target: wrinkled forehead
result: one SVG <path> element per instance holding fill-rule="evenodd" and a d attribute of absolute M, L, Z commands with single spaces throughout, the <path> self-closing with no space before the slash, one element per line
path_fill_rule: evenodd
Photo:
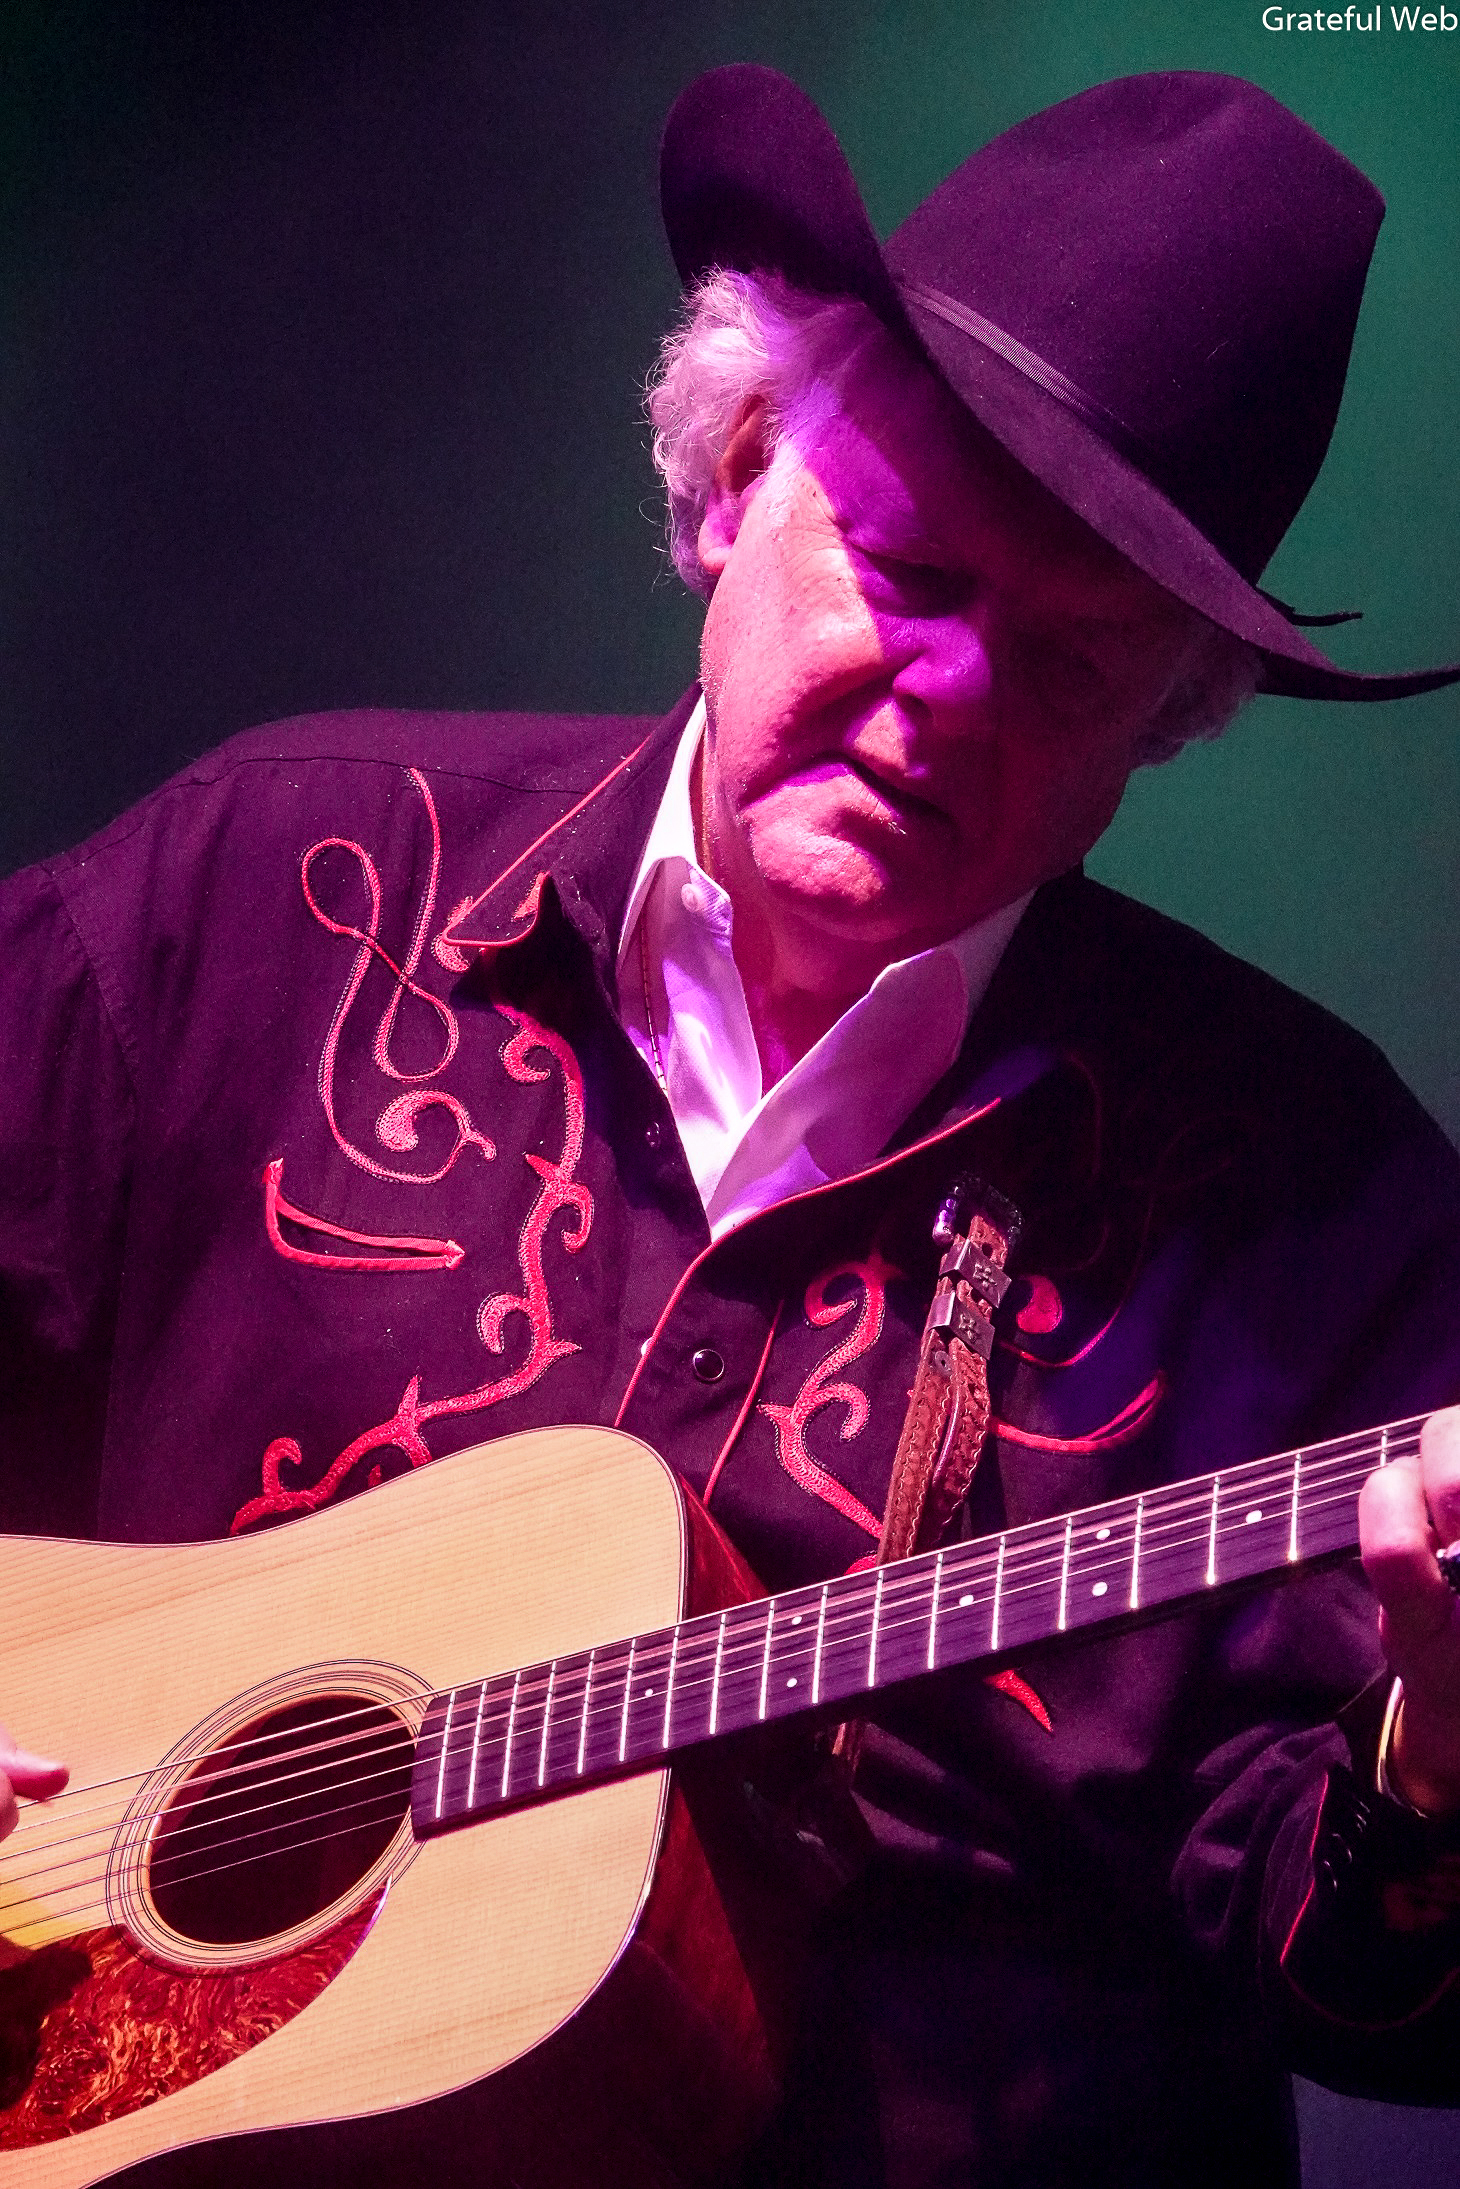
<path fill-rule="evenodd" d="M 954 398 L 933 371 L 886 329 L 873 325 L 858 342 L 836 380 L 788 424 L 795 455 L 818 482 L 838 523 L 861 545 L 964 567 L 996 584 L 1046 592 L 1056 603 L 1067 595 L 1081 611 L 1163 621 L 1189 614 L 1021 466 Z"/>

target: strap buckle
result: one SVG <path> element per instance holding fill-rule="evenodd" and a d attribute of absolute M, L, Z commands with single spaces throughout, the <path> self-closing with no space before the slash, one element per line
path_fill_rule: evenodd
<path fill-rule="evenodd" d="M 958 1297 L 955 1280 L 949 1276 L 941 1278 L 935 1291 L 927 1322 L 927 1331 L 946 1340 L 955 1337 L 986 1362 L 991 1358 L 993 1347 L 993 1326 L 990 1319 L 980 1314 Z"/>

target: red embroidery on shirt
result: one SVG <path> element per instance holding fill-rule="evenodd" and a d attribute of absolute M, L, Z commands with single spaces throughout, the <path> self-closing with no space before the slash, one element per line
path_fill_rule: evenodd
<path fill-rule="evenodd" d="M 1052 1724 L 1047 1708 L 1032 1686 L 1015 1670 L 1009 1668 L 985 1677 L 984 1684 L 997 1690 L 1023 1706 L 1046 1732 L 1052 1732 Z"/>
<path fill-rule="evenodd" d="M 466 1252 L 455 1240 L 397 1235 L 371 1235 L 345 1228 L 304 1211 L 285 1198 L 281 1189 L 284 1160 L 276 1157 L 267 1165 L 263 1174 L 266 1231 L 272 1246 L 282 1257 L 308 1266 L 347 1271 L 452 1270 L 459 1266 Z M 314 1235 L 323 1235 L 352 1245 L 380 1250 L 365 1256 L 306 1250 L 285 1239 L 280 1229 L 281 1220 Z"/>
<path fill-rule="evenodd" d="M 344 1155 L 370 1175 L 394 1183 L 433 1184 L 446 1175 L 466 1147 L 475 1146 L 488 1161 L 496 1156 L 492 1141 L 475 1129 L 464 1105 L 451 1094 L 419 1084 L 436 1078 L 452 1060 L 459 1041 L 458 1021 L 448 1005 L 414 980 L 434 908 L 441 862 L 441 826 L 425 775 L 412 767 L 408 775 L 424 801 L 432 838 L 431 867 L 408 953 L 399 966 L 380 943 L 381 885 L 375 863 L 362 845 L 346 838 L 328 837 L 310 847 L 301 863 L 301 885 L 310 912 L 329 933 L 357 942 L 358 948 L 321 1054 L 317 1085 L 332 1136 Z M 457 1128 L 447 1159 L 435 1170 L 422 1173 L 388 1167 L 354 1145 L 339 1127 L 335 1102 L 335 1067 L 342 1030 L 363 984 L 372 958 L 378 958 L 395 980 L 372 1045 L 373 1060 L 384 1075 L 413 1088 L 385 1105 L 375 1125 L 380 1145 L 400 1155 L 419 1146 L 418 1119 L 427 1109 L 444 1109 Z M 317 901 L 310 872 L 319 855 L 330 849 L 343 850 L 356 860 L 369 892 L 370 908 L 367 926 L 335 918 Z M 391 1042 L 402 1000 L 407 993 L 435 1013 L 442 1032 L 442 1052 L 435 1064 L 413 1072 L 398 1067 L 391 1056 Z"/>
<path fill-rule="evenodd" d="M 1029 1334 L 1046 1335 L 1058 1327 L 1063 1317 L 1063 1307 L 1057 1287 L 1048 1277 L 1030 1274 L 1024 1280 L 1030 1287 L 1030 1298 L 1019 1310 L 1015 1318 L 1017 1327 Z"/>
<path fill-rule="evenodd" d="M 860 1435 L 871 1410 L 866 1393 L 853 1383 L 832 1380 L 876 1343 L 884 1323 L 886 1278 L 899 1273 L 874 1248 L 867 1261 L 843 1263 L 813 1280 L 805 1293 L 805 1314 L 814 1327 L 826 1328 L 847 1317 L 858 1305 L 856 1292 L 833 1303 L 826 1299 L 827 1288 L 838 1279 L 852 1277 L 862 1284 L 861 1302 L 855 1325 L 810 1372 L 789 1406 L 762 1401 L 756 1409 L 773 1423 L 778 1462 L 798 1485 L 823 1501 L 876 1540 L 881 1535 L 881 1520 L 860 1499 L 813 1459 L 805 1442 L 806 1427 L 818 1410 L 837 1402 L 848 1409 L 839 1433 L 843 1442 Z"/>
<path fill-rule="evenodd" d="M 445 969 L 456 975 L 463 975 L 470 970 L 473 960 L 469 954 L 446 940 L 446 930 L 442 929 L 433 939 L 431 946 L 432 954 Z M 455 906 L 446 924 L 447 929 L 466 912 L 472 901 L 471 897 L 463 897 Z"/>
<path fill-rule="evenodd" d="M 516 1008 L 497 1004 L 516 1029 L 503 1048 L 502 1061 L 510 1076 L 522 1084 L 546 1081 L 552 1068 L 530 1062 L 533 1050 L 542 1050 L 559 1066 L 563 1081 L 564 1129 L 562 1152 L 556 1162 L 530 1152 L 523 1158 L 540 1180 L 538 1194 L 518 1236 L 521 1293 L 500 1292 L 483 1301 L 477 1316 L 478 1333 L 488 1351 L 498 1355 L 505 1349 L 505 1326 L 512 1315 L 521 1315 L 528 1325 L 529 1349 L 519 1366 L 462 1394 L 423 1401 L 419 1374 L 411 1378 L 392 1418 L 363 1432 L 344 1448 L 316 1483 L 292 1487 L 282 1482 L 281 1467 L 303 1465 L 302 1449 L 294 1438 L 275 1438 L 262 1457 L 262 1494 L 245 1503 L 235 1515 L 229 1533 L 236 1534 L 260 1519 L 315 1509 L 331 1500 L 363 1457 L 393 1447 L 417 1467 L 434 1458 L 423 1431 L 436 1418 L 485 1410 L 530 1388 L 555 1361 L 580 1349 L 554 1332 L 551 1303 L 541 1258 L 549 1226 L 560 1211 L 569 1211 L 573 1221 L 561 1231 L 561 1244 L 569 1253 L 579 1251 L 588 1238 L 593 1216 L 592 1192 L 572 1176 L 583 1147 L 585 1119 L 584 1086 L 576 1057 L 565 1039 Z"/>
<path fill-rule="evenodd" d="M 994 1433 L 1003 1440 L 1041 1451 L 1078 1454 L 1108 1450 L 1130 1440 L 1144 1429 L 1165 1395 L 1168 1383 L 1164 1372 L 1159 1370 L 1140 1393 L 1107 1422 L 1091 1432 L 1073 1438 L 1060 1438 L 1015 1427 L 997 1418 L 991 1424 Z"/>
<path fill-rule="evenodd" d="M 523 924 L 529 928 L 535 926 L 540 915 L 542 894 L 549 877 L 544 869 L 536 875 L 528 891 L 513 911 L 511 917 L 514 925 Z"/>
<path fill-rule="evenodd" d="M 569 824 L 644 753 L 652 741 L 653 731 L 591 789 L 529 844 L 485 890 L 458 902 L 433 943 L 433 951 L 439 961 L 457 971 L 465 971 L 465 962 L 456 963 L 463 951 L 500 948 L 500 938 L 461 936 L 458 931 L 463 921 L 504 885 L 506 881 L 561 829 Z"/>

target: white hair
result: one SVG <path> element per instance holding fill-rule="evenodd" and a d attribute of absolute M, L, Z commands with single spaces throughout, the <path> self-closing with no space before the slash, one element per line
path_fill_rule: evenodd
<path fill-rule="evenodd" d="M 687 587 L 706 598 L 712 584 L 699 559 L 697 540 L 720 459 L 752 399 L 766 401 L 770 453 L 812 434 L 838 406 L 844 381 L 859 350 L 881 333 L 881 322 L 860 300 L 811 294 L 773 273 L 752 274 L 711 267 L 690 291 L 680 320 L 664 339 L 645 391 L 652 459 L 666 491 L 668 552 Z M 1191 739 L 1218 737 L 1257 689 L 1260 664 L 1256 650 L 1191 609 L 1191 642 L 1182 667 L 1149 721 L 1138 748 L 1138 765 L 1169 760 Z"/>

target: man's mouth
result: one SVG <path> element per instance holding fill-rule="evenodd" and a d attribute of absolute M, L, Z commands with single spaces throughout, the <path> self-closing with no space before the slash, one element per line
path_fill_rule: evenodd
<path fill-rule="evenodd" d="M 842 768 L 866 787 L 876 799 L 910 822 L 939 821 L 943 817 L 940 809 L 912 788 L 905 778 L 882 770 L 870 764 L 859 755 L 843 751 L 827 756 L 832 769 Z"/>

